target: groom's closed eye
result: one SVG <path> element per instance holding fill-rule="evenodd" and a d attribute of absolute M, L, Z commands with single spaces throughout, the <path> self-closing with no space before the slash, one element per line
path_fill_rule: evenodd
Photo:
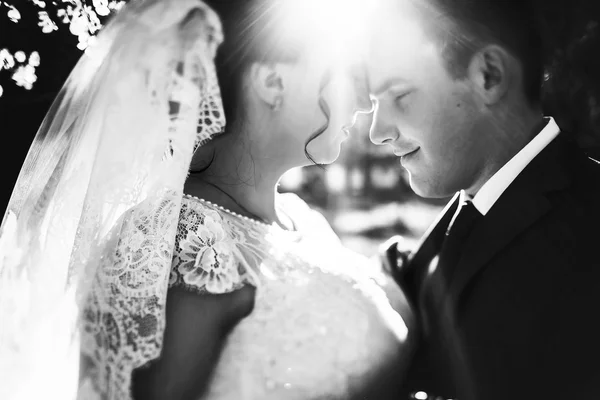
<path fill-rule="evenodd" d="M 388 95 L 386 96 L 388 104 L 395 110 L 402 113 L 406 112 L 409 108 L 412 101 L 412 96 L 414 89 L 409 89 L 403 88 L 402 90 L 390 91 Z"/>
<path fill-rule="evenodd" d="M 408 106 L 408 98 L 409 96 L 412 92 L 409 91 L 395 96 L 394 101 L 397 107 L 403 110 Z"/>
<path fill-rule="evenodd" d="M 401 82 L 397 82 L 393 84 L 381 88 L 382 90 L 377 93 L 373 93 L 372 96 L 379 98 L 395 99 L 409 94 L 415 90 L 415 86 L 410 84 L 403 80 Z"/>
<path fill-rule="evenodd" d="M 394 77 L 388 79 L 384 81 L 372 90 L 372 96 L 379 97 L 387 92 L 396 90 L 397 91 L 399 87 L 405 87 L 409 84 L 406 80 L 398 77 Z"/>

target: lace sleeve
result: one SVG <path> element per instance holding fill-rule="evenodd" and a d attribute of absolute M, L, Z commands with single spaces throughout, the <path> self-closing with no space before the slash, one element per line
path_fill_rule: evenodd
<path fill-rule="evenodd" d="M 192 206 L 188 203 L 184 202 L 181 209 L 179 225 L 177 229 L 176 241 L 169 286 L 182 286 L 194 291 L 201 293 L 223 294 L 239 289 L 249 282 L 245 277 L 243 263 L 239 260 L 240 255 L 230 227 L 226 223 L 218 212 L 196 203 Z"/>

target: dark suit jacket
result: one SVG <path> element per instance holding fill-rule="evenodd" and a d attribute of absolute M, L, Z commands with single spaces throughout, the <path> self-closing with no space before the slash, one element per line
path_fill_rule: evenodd
<path fill-rule="evenodd" d="M 588 158 L 562 132 L 525 169 L 505 191 L 485 217 L 479 221 L 469 236 L 451 282 L 446 282 L 441 305 L 428 317 L 422 315 L 422 321 L 433 327 L 431 331 L 422 335 L 416 355 L 404 386 L 405 393 L 420 390 L 448 398 L 488 400 L 501 399 L 600 399 L 600 164 Z M 456 196 L 422 242 L 419 249 L 399 272 L 399 281 L 415 305 L 431 258 L 432 243 L 443 235 L 457 205 Z"/>

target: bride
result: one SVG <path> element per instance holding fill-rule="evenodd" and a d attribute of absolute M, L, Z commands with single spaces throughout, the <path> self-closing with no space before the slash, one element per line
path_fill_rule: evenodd
<path fill-rule="evenodd" d="M 368 260 L 343 248 L 325 219 L 295 195 L 277 193 L 277 183 L 286 170 L 303 165 L 332 163 L 338 157 L 342 143 L 353 130 L 354 113 L 372 108 L 359 66 L 360 53 L 347 32 L 335 31 L 322 5 L 307 6 L 310 2 L 261 0 L 243 1 L 147 0 L 128 4 L 102 32 L 96 45 L 77 65 L 41 127 L 18 180 L 2 226 L 0 283 L 4 289 L 0 304 L 3 319 L 19 293 L 32 293 L 29 310 L 12 314 L 15 322 L 2 334 L 13 347 L 0 343 L 0 350 L 24 368 L 11 371 L 14 398 L 26 398 L 46 381 L 45 395 L 74 386 L 80 399 L 394 399 L 411 354 L 411 314 L 403 294 Z M 52 375 L 59 363 L 78 370 L 78 384 L 68 380 L 73 374 Z M 31 354 L 31 340 L 46 354 Z M 19 333 L 25 327 L 37 332 L 35 338 Z M 80 350 L 81 362 L 76 363 L 73 348 Z M 35 362 L 36 370 L 25 372 Z"/>

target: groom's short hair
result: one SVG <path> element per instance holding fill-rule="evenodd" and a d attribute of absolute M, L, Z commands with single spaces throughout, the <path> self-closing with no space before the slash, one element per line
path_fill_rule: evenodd
<path fill-rule="evenodd" d="M 530 0 L 411 0 L 423 14 L 424 21 L 434 40 L 439 44 L 449 72 L 455 78 L 463 77 L 466 73 L 469 61 L 476 50 L 482 45 L 492 43 L 500 45 L 510 52 L 520 61 L 523 70 L 524 92 L 530 102 L 536 104 L 540 102 L 544 70 L 543 43 L 538 21 L 536 17 L 535 8 Z"/>

